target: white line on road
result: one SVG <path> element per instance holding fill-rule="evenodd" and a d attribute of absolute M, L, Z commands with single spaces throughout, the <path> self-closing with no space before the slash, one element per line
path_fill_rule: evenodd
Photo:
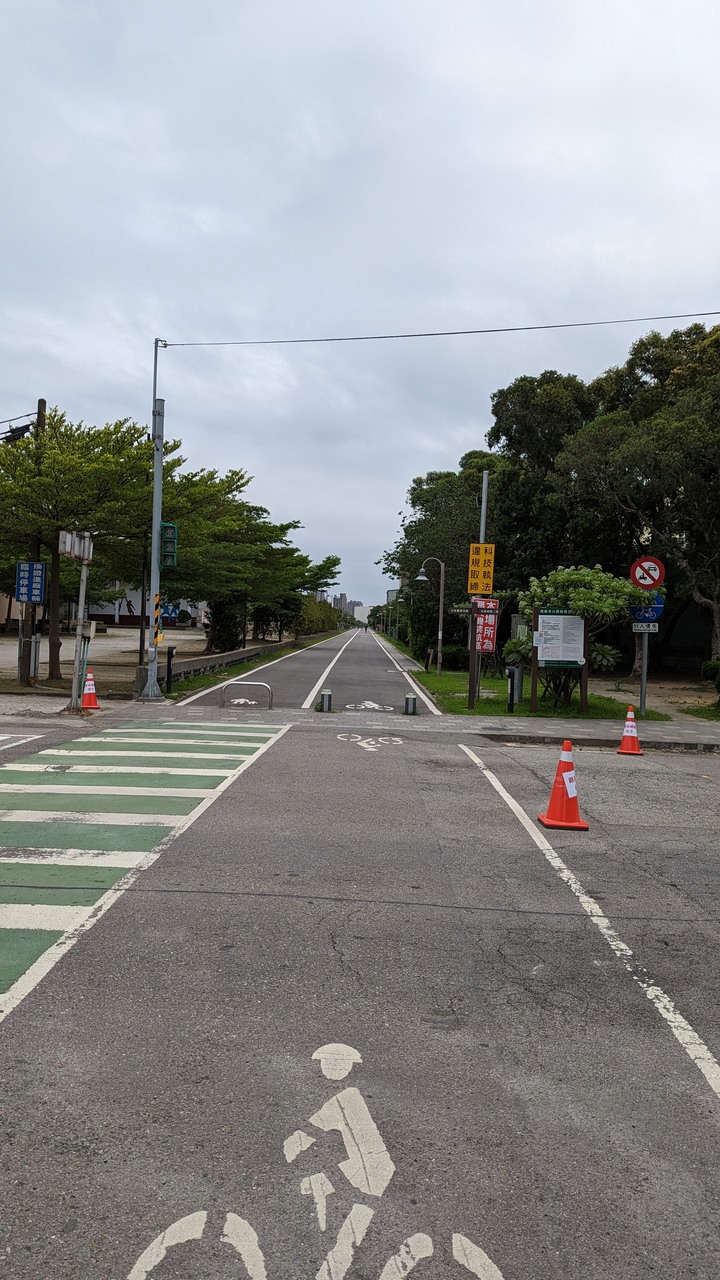
<path fill-rule="evenodd" d="M 63 933 L 80 925 L 88 916 L 93 907 L 86 906 L 15 904 L 0 904 L 0 928 L 22 930 L 46 930 Z"/>
<path fill-rule="evenodd" d="M 91 756 L 95 759 L 109 757 L 151 758 L 168 759 L 168 751 L 160 751 L 140 750 L 136 751 L 124 750 L 114 750 L 99 752 L 95 750 L 81 750 L 77 751 L 58 749 L 45 749 L 40 753 L 44 756 L 57 756 L 72 759 L 79 757 Z M 176 751 L 171 754 L 171 759 L 224 760 L 233 760 L 237 758 L 237 754 L 206 752 L 200 753 L 189 751 Z"/>
<path fill-rule="evenodd" d="M 310 693 L 301 705 L 301 709 L 307 709 L 312 705 L 315 698 L 322 687 L 328 675 L 345 650 L 352 642 L 358 633 L 357 629 L 338 652 L 323 673 L 318 681 L 313 687 Z"/>
<path fill-rule="evenodd" d="M 372 632 L 374 637 L 381 649 L 391 661 L 396 668 L 406 679 L 413 689 L 428 707 L 432 714 L 439 716 L 443 714 L 441 710 L 435 706 L 428 696 L 418 683 L 412 678 L 408 672 L 401 667 L 392 654 L 380 640 L 375 632 Z"/>
<path fill-rule="evenodd" d="M 147 796 L 151 789 L 144 787 L 112 786 L 100 782 L 95 785 L 65 785 L 59 781 L 51 784 L 26 783 L 0 783 L 0 808 L 3 794 L 12 793 L 18 794 L 33 793 L 61 795 L 110 796 Z M 203 789 L 174 787 L 161 787 L 163 797 L 202 799 L 211 793 L 211 788 Z"/>
<path fill-rule="evenodd" d="M 77 825 L 93 825 L 128 826 L 149 825 L 176 826 L 183 819 L 177 815 L 158 813 L 98 812 L 87 812 L 67 810 L 4 810 L 0 808 L 0 823 L 8 825 L 20 823 L 67 823 Z M 1 832 L 6 841 L 13 833 Z"/>
<path fill-rule="evenodd" d="M 461 750 L 480 768 L 487 780 L 508 805 L 558 876 L 571 890 L 623 966 L 669 1026 L 675 1037 L 704 1076 L 714 1093 L 720 1098 L 720 1065 L 707 1046 L 677 1009 L 670 998 L 649 976 L 644 968 L 633 957 L 633 952 L 621 939 L 595 899 L 589 894 L 571 870 L 562 860 L 544 835 L 536 828 L 526 812 L 504 787 L 498 779 L 468 747 L 459 744 Z"/>
<path fill-rule="evenodd" d="M 38 984 L 75 944 L 114 904 L 135 881 L 143 871 L 153 864 L 173 839 L 189 828 L 240 775 L 251 766 L 293 726 L 285 725 L 279 727 L 275 737 L 264 744 L 251 756 L 244 759 L 194 811 L 189 815 L 114 886 L 109 890 L 90 908 L 86 917 L 76 927 L 72 927 L 34 962 L 6 992 L 0 995 L 0 1023 L 6 1018 Z"/>
<path fill-rule="evenodd" d="M 13 856 L 0 856 L 0 864 L 46 865 L 65 865 L 91 867 L 101 866 L 128 869 L 137 866 L 147 856 L 145 852 L 112 851 L 47 848 L 29 850 L 24 848 L 13 852 Z"/>
<path fill-rule="evenodd" d="M 104 765 L 74 764 L 47 764 L 40 762 L 23 763 L 18 762 L 6 767 L 8 771 L 14 772 L 19 771 L 31 773 L 94 774 L 136 774 L 158 776 L 170 776 L 215 777 L 221 775 L 228 775 L 234 771 L 224 766 L 207 769 L 188 767 L 173 768 L 169 767 L 102 764 Z M 6 775 L 5 770 L 0 767 L 0 778 Z M 126 753 L 131 756 L 136 753 Z"/>
<path fill-rule="evenodd" d="M 22 745 L 27 742 L 35 740 L 46 735 L 43 734 L 33 734 L 15 740 L 15 741 L 7 743 L 0 747 L 0 750 L 3 750 Z"/>

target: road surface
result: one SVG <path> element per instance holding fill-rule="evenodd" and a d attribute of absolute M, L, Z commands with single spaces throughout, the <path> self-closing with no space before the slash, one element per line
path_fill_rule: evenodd
<path fill-rule="evenodd" d="M 227 1280 L 243 1277 L 395 1280 L 415 1269 L 420 1280 L 478 1274 L 485 1280 L 628 1280 L 718 1276 L 718 1144 L 720 1113 L 717 902 L 720 756 L 654 752 L 636 760 L 598 749 L 576 753 L 579 799 L 589 832 L 545 830 L 534 819 L 546 807 L 560 748 L 503 746 L 483 739 L 476 721 L 346 709 L 365 702 L 398 708 L 408 685 L 369 635 L 357 634 L 329 674 L 339 715 L 323 716 L 301 706 L 347 636 L 276 665 L 276 711 L 220 709 L 211 697 L 176 706 L 127 706 L 109 716 L 8 745 L 0 771 L 3 903 L 0 959 L 24 910 L 25 934 L 51 934 L 0 999 L 0 1063 L 3 1075 L 0 1270 L 13 1280 Z M 63 911 L 76 913 L 68 935 L 59 928 Z"/>

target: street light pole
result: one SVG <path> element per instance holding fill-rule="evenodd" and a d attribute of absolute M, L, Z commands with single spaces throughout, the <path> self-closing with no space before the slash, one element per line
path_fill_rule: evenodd
<path fill-rule="evenodd" d="M 151 545 L 150 598 L 152 613 L 152 632 L 148 649 L 148 668 L 146 685 L 140 696 L 142 700 L 161 700 L 162 695 L 157 678 L 159 635 L 160 585 L 160 531 L 162 515 L 162 492 L 164 449 L 164 400 L 157 398 L 158 349 L 167 347 L 167 341 L 156 338 L 154 342 L 152 433 L 154 448 L 153 471 L 153 495 Z M 141 607 L 146 608 L 144 599 Z"/>
<path fill-rule="evenodd" d="M 425 565 L 431 560 L 437 563 L 440 567 L 439 600 L 437 649 L 436 672 L 437 676 L 441 676 L 442 666 L 442 651 L 444 608 L 445 574 L 445 563 L 437 557 L 431 556 L 424 560 L 416 579 L 420 581 L 429 581 L 425 572 Z"/>

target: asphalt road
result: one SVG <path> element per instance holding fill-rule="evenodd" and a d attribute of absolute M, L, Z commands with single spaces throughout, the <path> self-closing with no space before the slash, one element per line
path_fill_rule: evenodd
<path fill-rule="evenodd" d="M 416 1266 L 419 1278 L 478 1275 L 487 1280 L 625 1280 L 717 1277 L 719 1266 L 720 1027 L 717 833 L 720 828 L 720 758 L 653 753 L 634 761 L 600 749 L 576 754 L 579 799 L 589 832 L 544 830 L 533 819 L 547 804 L 559 751 L 485 743 L 472 725 L 426 716 L 369 750 L 331 716 L 267 729 L 197 700 L 185 708 L 127 708 L 93 738 L 97 759 L 148 760 L 228 773 L 111 906 L 0 1024 L 4 1124 L 0 1170 L 0 1274 L 18 1280 L 216 1280 L 307 1277 L 394 1280 Z M 353 667 L 330 682 L 347 702 L 391 703 L 388 669 L 371 676 L 373 638 L 359 637 Z M 220 757 L 263 731 L 267 742 L 238 771 Z"/>
<path fill-rule="evenodd" d="M 366 710 L 402 713 L 406 694 L 417 691 L 402 672 L 410 673 L 415 665 L 370 632 L 356 630 L 339 635 L 305 649 L 293 652 L 233 680 L 223 697 L 230 706 L 233 699 L 245 697 L 261 709 L 268 706 L 266 690 L 252 686 L 252 681 L 264 681 L 273 687 L 274 710 L 311 708 L 318 700 L 321 689 L 328 687 L 333 695 L 333 711 Z M 187 699 L 197 706 L 219 706 L 223 695 L 219 686 Z M 417 714 L 429 714 L 428 706 L 417 693 Z M 249 685 L 246 692 L 235 685 L 240 683 Z"/>

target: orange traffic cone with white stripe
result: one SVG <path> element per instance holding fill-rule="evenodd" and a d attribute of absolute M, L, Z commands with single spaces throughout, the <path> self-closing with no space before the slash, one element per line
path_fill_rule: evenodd
<path fill-rule="evenodd" d="M 572 744 L 570 740 L 564 740 L 554 783 L 546 813 L 538 815 L 538 819 L 545 827 L 581 830 L 589 830 L 589 825 L 580 818 L 576 779 L 572 751 Z"/>
<path fill-rule="evenodd" d="M 99 709 L 100 705 L 97 697 L 92 669 L 88 669 L 85 682 L 82 696 L 81 705 L 83 710 L 92 709 Z"/>
<path fill-rule="evenodd" d="M 637 726 L 633 707 L 629 705 L 628 709 L 621 744 L 617 751 L 618 754 L 627 754 L 637 756 L 645 755 L 639 745 Z"/>

